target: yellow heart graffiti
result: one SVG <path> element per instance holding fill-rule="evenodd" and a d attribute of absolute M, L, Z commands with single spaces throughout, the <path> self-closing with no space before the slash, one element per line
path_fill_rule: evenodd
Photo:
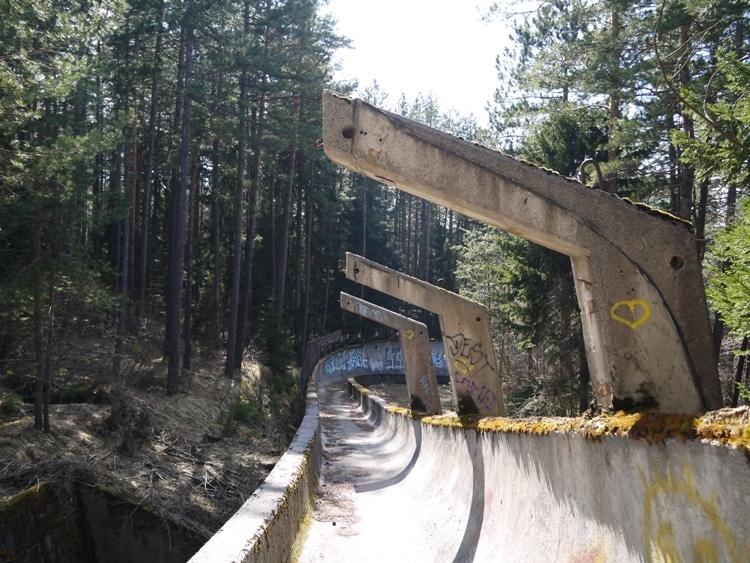
<path fill-rule="evenodd" d="M 454 363 L 455 368 L 463 375 L 468 375 L 474 368 L 474 366 L 470 364 L 469 360 L 465 358 L 457 358 Z"/>
<path fill-rule="evenodd" d="M 648 303 L 642 300 L 623 300 L 615 303 L 610 310 L 611 317 L 615 320 L 624 324 L 634 329 L 646 322 L 650 317 L 651 312 Z M 637 306 L 641 307 L 643 311 L 641 315 L 631 320 L 617 314 L 617 309 L 623 306 L 627 307 L 631 313 L 635 315 L 635 310 Z"/>
<path fill-rule="evenodd" d="M 414 331 L 413 331 L 409 329 L 403 332 L 403 333 L 405 337 L 409 340 L 413 339 L 413 338 L 415 335 Z"/>

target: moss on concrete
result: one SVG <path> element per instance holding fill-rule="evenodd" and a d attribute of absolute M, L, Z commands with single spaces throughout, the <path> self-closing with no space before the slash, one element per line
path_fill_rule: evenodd
<path fill-rule="evenodd" d="M 479 432 L 497 432 L 536 435 L 572 432 L 593 440 L 600 439 L 605 436 L 621 436 L 661 444 L 671 439 L 683 442 L 690 440 L 704 440 L 712 443 L 745 449 L 750 456 L 750 414 L 750 410 L 745 410 L 744 414 L 740 413 L 727 417 L 717 417 L 716 413 L 726 412 L 709 413 L 702 418 L 686 415 L 664 414 L 654 411 L 627 413 L 620 411 L 614 414 L 602 414 L 591 417 L 564 418 L 560 417 L 543 417 L 519 419 L 469 416 L 419 416 L 424 424 L 475 430 Z M 394 407 L 388 410 L 416 418 L 406 409 Z"/>

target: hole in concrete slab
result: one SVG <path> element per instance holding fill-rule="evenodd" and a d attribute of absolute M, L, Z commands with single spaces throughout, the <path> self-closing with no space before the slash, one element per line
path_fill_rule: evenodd
<path fill-rule="evenodd" d="M 352 126 L 347 126 L 342 129 L 342 136 L 347 139 L 349 139 L 353 138 L 356 132 L 356 129 Z"/>
<path fill-rule="evenodd" d="M 479 322 L 481 321 L 481 317 L 476 317 L 476 321 Z"/>
<path fill-rule="evenodd" d="M 675 255 L 671 258 L 670 263 L 671 267 L 675 270 L 680 270 L 684 265 L 684 259 L 680 256 Z"/>

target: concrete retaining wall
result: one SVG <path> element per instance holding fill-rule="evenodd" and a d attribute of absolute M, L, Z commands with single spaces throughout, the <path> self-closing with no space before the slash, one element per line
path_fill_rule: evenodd
<path fill-rule="evenodd" d="M 69 481 L 42 482 L 0 504 L 0 562 L 71 563 L 127 561 L 147 561 L 151 563 L 182 563 L 205 542 L 206 538 L 168 521 L 159 514 L 118 497 L 100 488 L 86 483 L 86 477 L 72 475 Z"/>

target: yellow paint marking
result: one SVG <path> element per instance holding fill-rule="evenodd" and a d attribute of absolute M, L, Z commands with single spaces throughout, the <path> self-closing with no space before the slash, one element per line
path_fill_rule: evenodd
<path fill-rule="evenodd" d="M 650 318 L 651 312 L 650 307 L 647 302 L 640 300 L 623 300 L 615 303 L 610 310 L 611 317 L 615 320 L 628 326 L 633 329 L 635 329 L 644 323 Z M 634 318 L 632 319 L 621 316 L 617 311 L 622 307 L 627 307 Z M 636 308 L 639 307 L 642 311 L 640 315 L 636 317 Z"/>
<path fill-rule="evenodd" d="M 468 375 L 474 368 L 467 359 L 463 358 L 457 358 L 454 363 L 455 368 L 463 375 Z"/>

